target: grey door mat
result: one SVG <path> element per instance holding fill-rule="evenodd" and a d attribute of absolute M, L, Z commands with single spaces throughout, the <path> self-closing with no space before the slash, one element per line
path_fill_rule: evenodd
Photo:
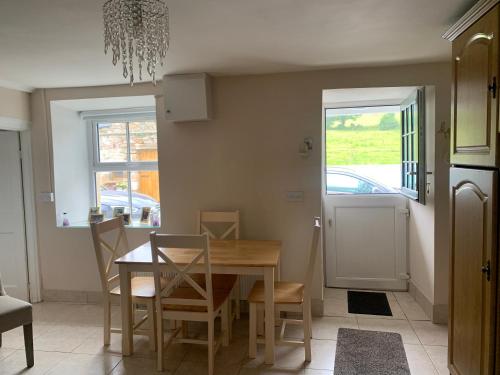
<path fill-rule="evenodd" d="M 400 334 L 387 332 L 368 331 L 351 329 L 340 328 L 338 334 L 334 371 L 334 375 L 410 375 L 407 359 L 401 336 Z"/>

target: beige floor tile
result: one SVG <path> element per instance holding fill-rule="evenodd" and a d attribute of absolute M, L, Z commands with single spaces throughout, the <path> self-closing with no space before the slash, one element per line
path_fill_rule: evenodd
<path fill-rule="evenodd" d="M 266 369 L 271 370 L 281 369 L 294 370 L 304 369 L 305 359 L 304 350 L 302 347 L 292 346 L 275 346 L 275 361 L 274 365 L 270 367 L 265 364 L 265 356 L 264 345 L 258 345 L 257 357 L 254 359 L 249 359 L 247 355 L 246 359 L 242 363 L 243 368 L 257 368 L 263 371 Z"/>
<path fill-rule="evenodd" d="M 405 344 L 404 345 L 410 371 L 412 375 L 437 375 L 437 371 L 435 369 L 433 364 L 422 345 Z"/>
<path fill-rule="evenodd" d="M 263 367 L 261 368 L 242 368 L 239 373 L 239 375 L 305 375 L 305 370 L 300 368 L 301 369 L 296 369 L 274 368 L 276 367 L 270 368 Z"/>
<path fill-rule="evenodd" d="M 45 374 L 59 363 L 63 361 L 68 355 L 67 353 L 51 352 L 35 351 L 34 356 L 35 366 L 29 369 L 26 366 L 26 358 L 24 350 L 16 350 L 14 353 L 0 361 L 0 374 L 5 375 L 11 375 L 28 374 L 32 375 Z"/>
<path fill-rule="evenodd" d="M 34 338 L 34 345 L 37 350 L 47 351 L 70 352 L 74 350 L 84 342 L 86 338 L 93 334 L 96 328 L 88 327 L 61 325 L 56 326 L 48 326 L 49 328 L 45 332 Z"/>
<path fill-rule="evenodd" d="M 102 327 L 91 327 L 91 334 L 83 340 L 81 344 L 75 348 L 72 352 L 82 354 L 108 354 L 121 355 L 122 336 L 118 333 L 111 333 L 111 341 L 109 346 L 103 346 L 103 331 Z M 134 356 L 152 358 L 156 355 L 154 352 L 150 350 L 149 341 L 149 336 L 134 335 L 133 339 L 134 347 Z"/>
<path fill-rule="evenodd" d="M 208 375 L 207 367 L 206 363 L 195 362 L 183 361 L 175 372 L 175 375 Z M 238 375 L 240 370 L 241 366 L 240 364 L 235 364 L 229 365 L 219 364 L 221 365 L 216 364 L 214 371 L 215 374 L 220 375 Z"/>
<path fill-rule="evenodd" d="M 2 334 L 2 338 L 3 342 L 2 344 L 3 348 L 20 349 L 24 349 L 24 342 L 23 327 L 18 327 L 14 329 L 3 333 Z M 37 323 L 33 323 L 33 336 L 35 341 L 42 334 L 46 333 L 52 329 L 53 326 L 41 325 Z"/>
<path fill-rule="evenodd" d="M 104 375 L 110 373 L 118 364 L 121 360 L 121 357 L 107 354 L 103 355 L 91 355 L 70 353 L 59 363 L 47 372 L 48 375 Z"/>
<path fill-rule="evenodd" d="M 0 361 L 12 354 L 17 350 L 10 348 L 1 347 L 0 350 Z"/>
<path fill-rule="evenodd" d="M 306 369 L 305 369 L 304 374 L 305 375 L 334 375 L 333 371 L 327 370 Z"/>
<path fill-rule="evenodd" d="M 429 320 L 429 318 L 420 306 L 411 295 L 407 292 L 393 292 L 398 302 L 406 316 L 407 320 Z"/>
<path fill-rule="evenodd" d="M 369 330 L 385 332 L 393 332 L 401 334 L 404 343 L 413 344 L 420 344 L 419 340 L 408 321 L 404 320 L 376 319 L 358 318 L 359 328 L 363 330 Z"/>
<path fill-rule="evenodd" d="M 348 311 L 347 299 L 337 298 L 326 298 L 324 301 L 323 310 L 325 316 L 348 317 L 355 317 L 355 314 L 350 314 Z"/>
<path fill-rule="evenodd" d="M 429 321 L 412 321 L 410 322 L 418 337 L 423 345 L 429 345 L 448 346 L 448 329 L 446 325 L 442 325 L 434 324 Z"/>
<path fill-rule="evenodd" d="M 326 340 L 312 340 L 311 343 L 312 357 L 310 363 L 305 363 L 304 368 L 314 370 L 326 370 L 333 371 L 334 367 L 336 348 L 336 341 Z"/>
<path fill-rule="evenodd" d="M 175 371 L 180 363 L 173 369 L 168 370 L 166 366 L 163 372 L 157 372 L 157 363 L 156 359 L 146 358 L 129 357 L 125 357 L 120 361 L 116 367 L 112 370 L 111 375 L 134 375 L 157 374 L 163 374 L 172 375 Z"/>
<path fill-rule="evenodd" d="M 338 328 L 349 328 L 356 329 L 359 327 L 356 318 L 344 317 L 320 317 L 316 318 L 313 318 L 313 339 L 318 339 L 337 340 Z"/>
<path fill-rule="evenodd" d="M 424 346 L 424 347 L 432 361 L 437 370 L 440 375 L 449 375 L 449 371 L 448 369 L 447 362 L 448 348 L 444 346 Z"/>
<path fill-rule="evenodd" d="M 234 338 L 227 347 L 221 346 L 217 352 L 215 358 L 215 363 L 223 365 L 224 364 L 230 365 L 237 364 L 241 364 L 242 361 L 248 359 L 248 338 L 238 337 L 240 338 Z M 204 364 L 208 363 L 208 353 L 206 345 L 187 345 L 188 347 L 186 356 L 184 357 L 184 361 L 204 363 Z"/>

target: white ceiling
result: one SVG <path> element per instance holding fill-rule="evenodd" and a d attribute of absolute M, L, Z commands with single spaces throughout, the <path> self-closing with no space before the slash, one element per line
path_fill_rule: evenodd
<path fill-rule="evenodd" d="M 234 74 L 280 72 L 347 66 L 362 66 L 448 60 L 451 45 L 441 38 L 442 33 L 473 4 L 475 0 L 167 0 L 171 17 L 171 45 L 167 58 L 166 73 L 207 72 L 215 74 Z M 103 56 L 102 0 L 0 0 L 0 86 L 29 90 L 35 87 L 83 86 L 125 83 L 119 67 L 112 67 L 110 56 Z"/>

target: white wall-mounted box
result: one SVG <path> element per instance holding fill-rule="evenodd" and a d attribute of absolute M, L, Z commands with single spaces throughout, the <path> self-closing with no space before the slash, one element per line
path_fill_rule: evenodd
<path fill-rule="evenodd" d="M 164 75 L 163 79 L 163 90 L 165 105 L 165 117 L 167 121 L 177 122 L 198 121 L 208 120 L 212 118 L 211 87 L 211 77 L 205 73 L 197 74 Z"/>

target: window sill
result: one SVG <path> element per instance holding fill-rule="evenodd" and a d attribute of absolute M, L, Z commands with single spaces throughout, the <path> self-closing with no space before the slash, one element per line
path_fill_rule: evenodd
<path fill-rule="evenodd" d="M 90 224 L 86 221 L 82 222 L 78 222 L 70 224 L 69 226 L 57 225 L 57 228 L 62 229 L 88 229 L 90 228 Z M 159 226 L 155 226 L 148 224 L 144 224 L 137 222 L 135 222 L 129 225 L 125 225 L 125 229 L 158 229 L 161 227 Z"/>

